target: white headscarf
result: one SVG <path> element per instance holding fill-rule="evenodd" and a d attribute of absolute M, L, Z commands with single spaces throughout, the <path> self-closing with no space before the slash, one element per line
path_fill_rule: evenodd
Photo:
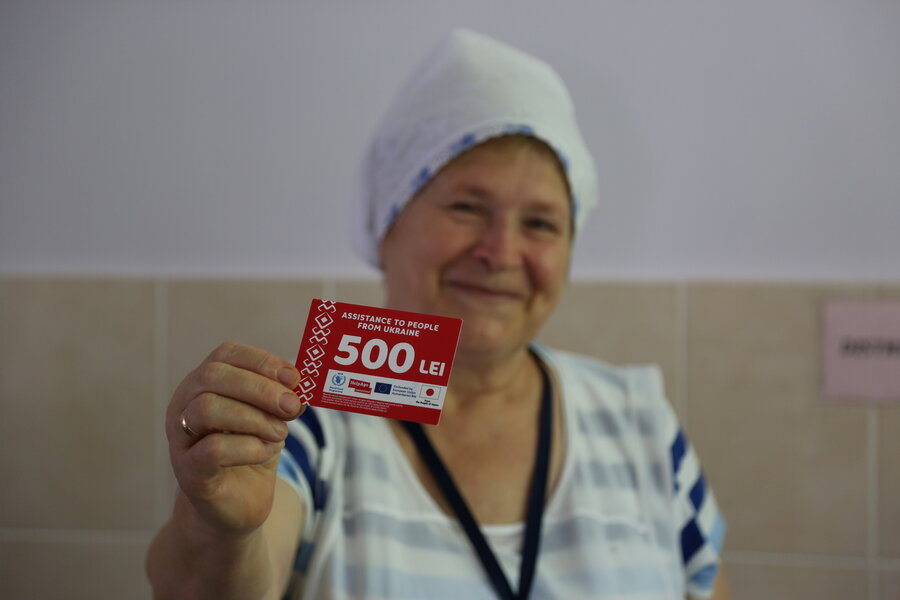
<path fill-rule="evenodd" d="M 361 208 L 358 212 L 354 245 L 363 258 L 373 266 L 378 267 L 381 240 L 401 210 L 441 167 L 467 149 L 490 138 L 510 134 L 526 134 L 544 141 L 555 151 L 565 170 L 572 195 L 575 229 L 579 230 L 587 214 L 597 203 L 597 183 L 594 161 L 577 127 L 572 100 L 561 78 L 548 64 L 517 49 L 470 30 L 458 29 L 452 31 L 416 68 L 399 90 L 377 129 L 363 159 L 359 176 Z"/>

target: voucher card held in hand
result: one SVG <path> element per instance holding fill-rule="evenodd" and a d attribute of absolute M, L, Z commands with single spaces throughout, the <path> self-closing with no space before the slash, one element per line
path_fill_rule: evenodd
<path fill-rule="evenodd" d="M 315 299 L 312 303 L 296 361 L 302 379 L 295 392 L 304 403 L 321 407 L 431 424 L 438 424 L 462 324 L 460 319 Z"/>

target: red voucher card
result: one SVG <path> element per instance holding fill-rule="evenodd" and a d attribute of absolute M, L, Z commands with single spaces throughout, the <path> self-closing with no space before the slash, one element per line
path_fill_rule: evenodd
<path fill-rule="evenodd" d="M 301 373 L 301 381 L 295 391 L 304 403 L 316 406 L 430 424 L 438 424 L 462 323 L 460 319 L 315 299 L 312 303 L 295 365 Z"/>

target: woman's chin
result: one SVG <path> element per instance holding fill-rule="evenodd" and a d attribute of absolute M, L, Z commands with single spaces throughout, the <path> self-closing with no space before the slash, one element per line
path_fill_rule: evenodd
<path fill-rule="evenodd" d="M 481 328 L 476 324 L 469 324 L 470 331 L 466 332 L 467 322 L 464 321 L 463 327 L 457 351 L 458 355 L 463 356 L 482 357 L 487 358 L 507 354 L 516 350 L 520 344 L 517 342 L 518 336 L 505 331 L 493 331 L 485 328 Z"/>

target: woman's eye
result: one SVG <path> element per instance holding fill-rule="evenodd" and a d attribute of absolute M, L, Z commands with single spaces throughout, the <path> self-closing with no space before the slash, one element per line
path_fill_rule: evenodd
<path fill-rule="evenodd" d="M 556 232 L 560 229 L 555 222 L 544 218 L 532 218 L 526 220 L 526 226 L 531 229 L 544 232 Z"/>
<path fill-rule="evenodd" d="M 478 211 L 478 207 L 475 203 L 469 202 L 459 201 L 455 201 L 450 206 L 451 210 L 458 212 L 467 213 L 473 213 Z"/>

